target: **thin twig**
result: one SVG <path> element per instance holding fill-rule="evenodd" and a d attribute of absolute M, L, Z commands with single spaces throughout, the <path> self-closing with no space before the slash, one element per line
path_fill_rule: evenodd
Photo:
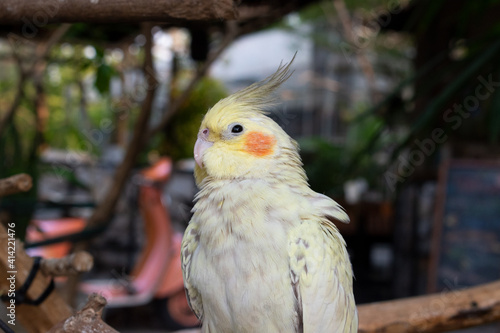
<path fill-rule="evenodd" d="M 54 45 L 59 42 L 59 41 L 69 29 L 72 25 L 67 23 L 65 24 L 61 24 L 50 36 L 45 43 L 38 44 L 36 52 L 36 58 L 33 62 L 28 72 L 28 73 L 34 70 L 38 63 L 46 59 L 49 53 Z"/>
<path fill-rule="evenodd" d="M 15 113 L 19 106 L 24 95 L 24 85 L 27 79 L 37 70 L 38 76 L 44 71 L 47 63 L 41 62 L 46 59 L 52 47 L 61 39 L 71 26 L 71 24 L 61 24 L 51 35 L 46 42 L 38 44 L 36 52 L 36 56 L 34 60 L 28 68 L 29 69 L 24 69 L 22 65 L 22 58 L 15 49 L 13 45 L 11 45 L 14 58 L 18 66 L 19 74 L 19 79 L 14 98 L 5 115 L 0 121 L 0 134 L 3 133 L 7 126 L 12 120 Z"/>

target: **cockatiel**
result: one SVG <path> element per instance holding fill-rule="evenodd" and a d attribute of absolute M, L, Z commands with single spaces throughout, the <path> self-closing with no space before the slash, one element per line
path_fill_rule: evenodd
<path fill-rule="evenodd" d="M 310 189 L 298 152 L 298 145 L 263 111 L 275 102 L 273 93 L 289 76 L 290 64 L 280 66 L 275 74 L 220 101 L 207 112 L 201 124 L 194 150 L 196 182 L 200 190 L 195 199 L 194 214 L 185 232 L 182 245 L 182 265 L 185 289 L 190 306 L 202 323 L 202 332 L 218 333 L 315 332 L 319 333 L 342 332 L 357 332 L 357 313 L 352 288 L 353 274 L 343 238 L 332 221 L 350 222 L 345 212 L 335 201 Z"/>

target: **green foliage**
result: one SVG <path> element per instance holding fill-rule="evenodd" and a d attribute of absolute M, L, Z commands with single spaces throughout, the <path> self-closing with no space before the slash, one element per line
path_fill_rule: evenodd
<path fill-rule="evenodd" d="M 343 192 L 343 184 L 347 180 L 361 176 L 365 178 L 372 188 L 380 188 L 380 175 L 384 167 L 383 155 L 377 156 L 370 154 L 366 154 L 359 158 L 355 165 L 351 165 L 352 156 L 358 151 L 371 144 L 372 136 L 376 133 L 384 126 L 384 119 L 375 116 L 351 120 L 345 142 L 340 143 L 333 143 L 316 137 L 300 140 L 301 154 L 304 163 L 304 167 L 308 175 L 311 187 L 316 191 L 324 193 L 333 196 L 341 196 Z M 381 149 L 395 140 L 395 135 L 386 134 L 380 142 L 375 142 L 373 149 Z"/>
<path fill-rule="evenodd" d="M 170 156 L 176 160 L 184 158 L 192 158 L 193 154 L 193 149 L 201 121 L 204 115 L 208 110 L 211 107 L 221 99 L 228 95 L 222 83 L 209 77 L 204 77 L 197 85 L 186 102 L 175 116 L 170 121 L 164 133 L 164 139 L 160 149 L 161 152 Z M 179 94 L 179 91 L 174 91 L 174 97 Z"/>
<path fill-rule="evenodd" d="M 342 146 L 333 144 L 321 138 L 314 137 L 300 140 L 301 151 L 300 151 L 306 173 L 309 178 L 309 182 L 313 190 L 330 195 L 337 196 L 341 195 L 343 191 L 342 185 L 345 179 L 340 178 L 343 176 L 347 160 L 347 156 L 345 150 Z"/>
<path fill-rule="evenodd" d="M 116 71 L 109 65 L 105 63 L 101 63 L 97 68 L 96 73 L 94 84 L 94 85 L 98 91 L 102 94 L 106 94 L 109 92 L 110 82 L 112 78 L 112 77 L 116 75 Z"/>
<path fill-rule="evenodd" d="M 18 173 L 29 173 L 33 179 L 33 188 L 29 192 L 16 195 L 3 200 L 0 204 L 11 212 L 18 228 L 18 236 L 23 237 L 24 227 L 30 219 L 37 196 L 37 180 L 40 173 L 53 172 L 71 182 L 77 182 L 75 176 L 66 169 L 62 172 L 56 171 L 56 166 L 44 167 L 39 165 L 39 155 L 47 147 L 80 153 L 97 154 L 105 136 L 110 133 L 109 126 L 103 132 L 103 124 L 112 118 L 110 105 L 109 88 L 110 81 L 117 73 L 115 66 L 106 55 L 103 47 L 75 43 L 71 44 L 66 42 L 53 47 L 48 57 L 46 69 L 43 73 L 42 84 L 37 88 L 34 75 L 27 77 L 23 87 L 22 98 L 12 120 L 0 135 L 0 176 L 4 177 Z M 0 60 L 0 118 L 4 117 L 5 111 L 9 109 L 18 88 L 19 73 L 14 61 L 9 57 L 10 49 L 6 41 L 0 41 L 0 50 L 6 49 Z M 17 51 L 23 62 L 23 67 L 28 68 L 33 56 L 35 43 L 21 46 Z M 38 121 L 35 108 L 37 99 L 42 102 Z M 133 59 L 128 59 L 130 65 L 134 65 Z M 70 29 L 69 36 L 76 32 Z"/>
<path fill-rule="evenodd" d="M 49 67 L 44 86 L 46 90 L 48 107 L 50 114 L 44 134 L 46 143 L 51 147 L 66 150 L 84 151 L 88 153 L 97 153 L 99 148 L 96 142 L 90 142 L 86 133 L 98 128 L 101 121 L 110 117 L 110 99 L 108 95 L 110 81 L 115 71 L 108 65 L 103 63 L 99 66 L 94 62 L 89 62 L 87 58 L 74 57 L 75 64 L 66 64 Z M 95 88 L 102 94 L 98 98 L 89 100 L 88 96 L 83 96 L 86 104 L 82 105 L 82 94 L 87 94 L 92 87 L 86 83 L 94 76 Z M 77 83 L 79 77 L 81 82 Z"/>

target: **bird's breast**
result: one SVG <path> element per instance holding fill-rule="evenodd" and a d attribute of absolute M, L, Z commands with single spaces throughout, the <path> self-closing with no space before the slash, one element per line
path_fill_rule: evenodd
<path fill-rule="evenodd" d="M 251 327 L 253 332 L 264 332 L 291 331 L 293 324 L 294 297 L 290 282 L 289 261 L 287 249 L 287 233 L 291 224 L 290 207 L 282 210 L 279 206 L 275 207 L 267 192 L 255 184 L 239 190 L 244 190 L 240 195 L 233 197 L 234 188 L 226 188 L 221 191 L 213 191 L 205 196 L 199 197 L 192 222 L 198 224 L 200 241 L 193 258 L 192 272 L 193 282 L 202 295 L 205 312 L 205 321 L 217 321 L 217 327 L 226 327 L 228 331 L 245 332 L 244 326 Z M 256 325 L 263 330 L 255 330 Z M 234 186 L 244 187 L 246 184 Z"/>
<path fill-rule="evenodd" d="M 299 214 L 293 205 L 293 197 L 284 189 L 279 186 L 274 186 L 265 181 L 251 180 L 224 182 L 216 183 L 207 189 L 200 192 L 193 210 L 194 214 L 192 223 L 198 224 L 200 236 L 200 243 L 211 249 L 212 252 L 222 251 L 226 252 L 240 244 L 246 244 L 250 243 L 257 248 L 268 245 L 270 239 L 277 243 L 280 237 L 285 243 L 288 230 L 300 221 Z"/>

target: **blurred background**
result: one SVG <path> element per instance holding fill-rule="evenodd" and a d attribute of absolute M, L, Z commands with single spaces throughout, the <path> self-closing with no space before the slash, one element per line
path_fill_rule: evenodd
<path fill-rule="evenodd" d="M 46 254 L 51 245 L 39 242 L 59 237 L 67 247 L 56 251 L 58 256 L 85 247 L 94 257 L 94 268 L 78 281 L 107 281 L 106 287 L 119 285 L 125 297 L 141 294 L 142 299 L 124 299 L 107 312 L 106 321 L 117 329 L 162 330 L 183 328 L 168 308 L 173 294 L 159 292 L 167 274 L 168 286 L 178 283 L 180 278 L 168 275 L 173 256 L 163 256 L 164 261 L 151 261 L 161 242 L 168 242 L 175 253 L 175 238 L 188 224 L 194 193 L 192 150 L 203 114 L 220 99 L 273 73 L 281 63 L 294 59 L 292 76 L 278 92 L 282 102 L 269 113 L 301 145 L 301 154 L 312 189 L 330 196 L 345 206 L 352 223 L 338 226 L 347 243 L 355 274 L 354 293 L 358 304 L 460 289 L 500 279 L 500 37 L 500 1 L 403 0 L 261 1 L 240 1 L 237 20 L 186 19 L 167 23 L 78 23 L 54 24 L 37 18 L 0 26 L 0 178 L 23 172 L 33 176 L 34 186 L 30 192 L 0 198 L 1 221 L 16 221 L 16 236 L 25 240 L 30 252 Z M 159 221 L 147 214 L 156 208 L 141 206 L 145 188 L 157 189 L 162 201 L 153 201 L 169 214 Z M 140 173 L 166 156 L 170 158 L 160 171 Z M 76 285 L 65 293 L 75 305 L 82 303 Z M 163 222 L 169 224 L 168 239 L 154 239 Z M 480 329 L 498 333 L 499 325 Z M 67 229 L 59 226 L 65 221 L 73 225 Z M 136 281 L 142 274 L 151 280 Z M 145 272 L 149 264 L 158 268 Z"/>

